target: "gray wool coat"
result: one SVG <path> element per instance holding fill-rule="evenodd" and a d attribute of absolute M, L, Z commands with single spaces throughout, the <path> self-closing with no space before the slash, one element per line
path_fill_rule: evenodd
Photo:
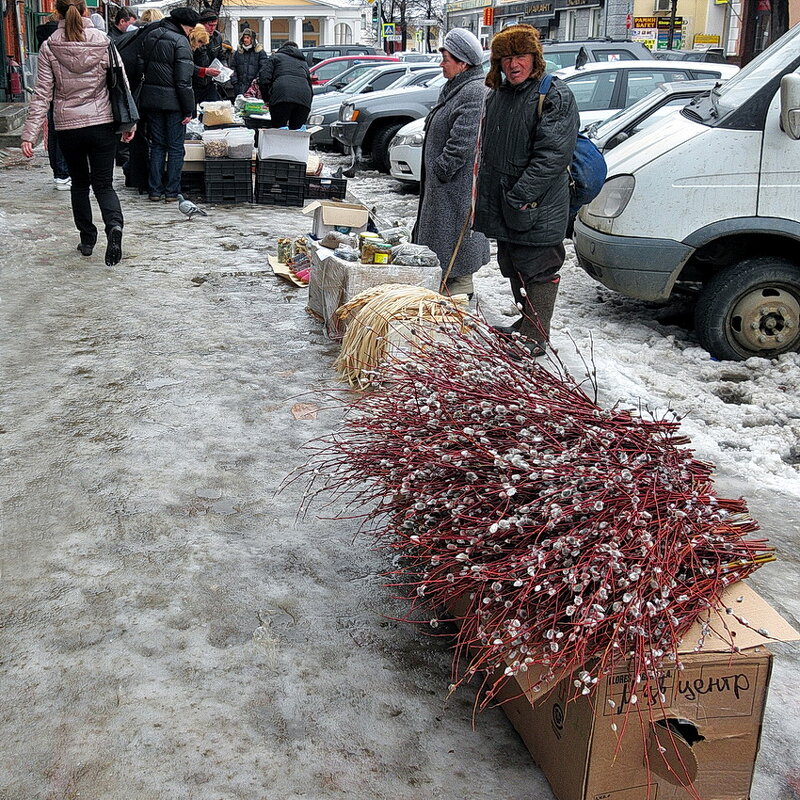
<path fill-rule="evenodd" d="M 479 66 L 469 69 L 448 81 L 442 89 L 438 100 L 426 119 L 420 204 L 414 232 L 414 241 L 429 247 L 438 255 L 443 273 L 445 273 L 462 229 L 471 211 L 473 172 L 479 125 L 485 93 L 483 69 Z M 467 229 L 450 276 L 458 276 L 472 274 L 489 261 L 489 243 L 485 236 Z"/>

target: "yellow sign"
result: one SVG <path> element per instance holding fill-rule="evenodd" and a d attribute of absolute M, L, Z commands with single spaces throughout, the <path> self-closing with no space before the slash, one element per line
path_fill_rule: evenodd
<path fill-rule="evenodd" d="M 694 46 L 696 47 L 700 45 L 719 46 L 720 42 L 720 35 L 696 34 L 694 37 Z"/>

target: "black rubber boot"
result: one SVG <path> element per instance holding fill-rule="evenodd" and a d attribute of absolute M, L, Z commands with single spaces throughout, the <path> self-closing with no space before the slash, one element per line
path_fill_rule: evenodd
<path fill-rule="evenodd" d="M 77 249 L 83 256 L 87 257 L 92 255 L 93 249 L 96 243 L 96 239 L 89 241 L 85 241 L 83 240 L 78 244 Z"/>
<path fill-rule="evenodd" d="M 530 350 L 533 355 L 541 355 L 545 352 L 550 336 L 550 326 L 559 285 L 559 279 L 543 283 L 528 282 L 525 286 L 527 301 L 519 332 L 524 339 L 524 345 Z"/>
<path fill-rule="evenodd" d="M 105 255 L 105 264 L 109 266 L 116 265 L 121 260 L 122 254 L 122 228 L 118 226 L 114 226 L 108 233 L 108 240 Z"/>

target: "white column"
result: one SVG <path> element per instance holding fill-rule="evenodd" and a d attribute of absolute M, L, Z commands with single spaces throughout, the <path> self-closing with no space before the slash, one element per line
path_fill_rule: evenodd
<path fill-rule="evenodd" d="M 268 53 L 272 51 L 272 43 L 271 45 L 272 38 L 271 25 L 273 17 L 269 16 L 262 17 L 262 32 L 261 41 L 265 51 Z"/>
<path fill-rule="evenodd" d="M 322 39 L 322 44 L 329 45 L 336 44 L 334 30 L 336 21 L 334 17 L 328 17 L 320 21 L 325 23 L 321 25 Z M 324 26 L 324 32 L 322 31 Z"/>
<path fill-rule="evenodd" d="M 303 17 L 294 17 L 294 27 L 293 34 L 291 38 L 298 44 L 298 47 L 303 48 Z"/>
<path fill-rule="evenodd" d="M 232 45 L 235 51 L 238 46 L 239 42 L 239 33 L 240 17 L 236 16 L 231 16 L 230 19 L 231 25 L 231 29 L 229 33 Z"/>

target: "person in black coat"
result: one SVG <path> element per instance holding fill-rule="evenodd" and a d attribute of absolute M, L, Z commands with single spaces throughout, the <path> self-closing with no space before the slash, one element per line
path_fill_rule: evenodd
<path fill-rule="evenodd" d="M 142 76 L 140 106 L 147 113 L 150 139 L 149 198 L 155 201 L 165 198 L 168 202 L 176 200 L 180 190 L 180 181 L 184 155 L 185 126 L 191 119 L 196 109 L 192 83 L 195 67 L 187 36 L 199 21 L 199 12 L 187 7 L 177 7 L 171 11 L 170 16 L 160 21 L 144 35 L 138 60 L 138 71 Z M 163 173 L 166 161 L 166 177 Z"/>
<path fill-rule="evenodd" d="M 310 110 L 313 97 L 313 92 L 308 64 L 296 43 L 290 41 L 283 44 L 266 62 L 259 73 L 259 84 L 262 97 L 269 106 L 272 126 L 276 128 L 288 127 L 294 131 L 306 123 Z"/>
<path fill-rule="evenodd" d="M 230 66 L 234 73 L 230 79 L 236 95 L 244 94 L 254 79 L 258 77 L 263 66 L 267 59 L 267 55 L 259 43 L 253 30 L 246 28 L 242 32 L 239 46 L 232 57 Z"/>

